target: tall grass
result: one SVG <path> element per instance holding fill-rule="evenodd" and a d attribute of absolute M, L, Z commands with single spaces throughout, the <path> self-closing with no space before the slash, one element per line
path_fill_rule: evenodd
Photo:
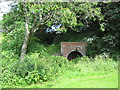
<path fill-rule="evenodd" d="M 102 73 L 108 73 L 114 71 L 118 69 L 118 65 L 116 60 L 115 62 L 112 58 L 107 57 L 107 58 L 102 55 L 96 56 L 95 58 L 91 58 L 85 57 L 77 58 L 71 61 L 68 61 L 66 58 L 58 56 L 50 56 L 49 54 L 41 53 L 36 52 L 28 54 L 26 57 L 26 59 L 22 62 L 18 60 L 17 55 L 15 58 L 14 53 L 10 55 L 12 56 L 6 57 L 3 55 L 7 53 L 7 55 L 11 53 L 9 52 L 5 52 L 1 55 L 5 57 L 3 61 L 2 69 L 3 75 L 3 79 L 4 87 L 8 87 L 12 86 L 16 87 L 20 85 L 28 85 L 36 83 L 40 83 L 53 80 L 57 77 L 59 77 L 64 74 L 66 74 L 65 77 L 75 77 L 80 75 L 84 76 L 87 74 L 91 74 L 91 75 L 95 73 L 101 72 Z M 73 74 L 74 75 L 70 75 L 70 72 L 76 72 L 71 74 Z"/>
<path fill-rule="evenodd" d="M 93 75 L 92 74 L 100 72 L 100 74 L 103 73 L 108 73 L 114 71 L 115 71 L 119 68 L 118 67 L 117 61 L 110 57 L 105 55 L 98 55 L 95 57 L 94 58 L 86 57 L 77 58 L 71 61 L 68 61 L 66 58 L 58 56 L 53 56 L 53 54 L 61 52 L 60 51 L 60 43 L 56 44 L 49 45 L 45 45 L 38 43 L 37 44 L 34 40 L 33 42 L 30 42 L 30 46 L 29 46 L 27 55 L 24 61 L 23 62 L 19 61 L 19 56 L 18 52 L 16 55 L 16 51 L 12 48 L 8 47 L 10 49 L 6 49 L 4 48 L 8 46 L 2 47 L 4 47 L 2 53 L 1 51 L 2 59 L 2 75 L 3 87 L 16 87 L 20 85 L 29 85 L 37 83 L 42 83 L 47 81 L 51 81 L 55 79 L 57 78 L 55 77 L 60 77 L 64 74 L 64 78 L 69 77 L 75 77 L 80 75 L 84 76 L 87 74 Z M 6 45 L 5 43 L 4 41 L 4 45 Z M 75 72 L 73 73 L 70 72 Z"/>

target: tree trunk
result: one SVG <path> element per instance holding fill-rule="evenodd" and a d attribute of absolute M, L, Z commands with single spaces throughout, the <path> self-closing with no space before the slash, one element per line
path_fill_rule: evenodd
<path fill-rule="evenodd" d="M 26 16 L 26 20 L 25 29 L 25 35 L 23 44 L 21 49 L 20 60 L 23 61 L 25 57 L 27 50 L 28 44 L 30 39 L 30 35 L 29 24 L 29 18 L 30 17 Z"/>

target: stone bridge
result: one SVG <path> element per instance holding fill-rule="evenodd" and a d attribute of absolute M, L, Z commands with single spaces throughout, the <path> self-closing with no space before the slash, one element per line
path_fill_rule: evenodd
<path fill-rule="evenodd" d="M 82 56 L 86 56 L 86 49 L 87 43 L 83 42 L 61 42 L 61 54 L 69 60 L 71 60 L 79 56 L 81 57 Z"/>

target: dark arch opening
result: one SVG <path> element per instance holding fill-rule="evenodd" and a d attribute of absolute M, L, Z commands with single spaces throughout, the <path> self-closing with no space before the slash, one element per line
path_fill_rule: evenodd
<path fill-rule="evenodd" d="M 71 52 L 68 56 L 67 59 L 70 60 L 74 59 L 78 57 L 80 57 L 84 56 L 80 53 L 76 51 Z"/>

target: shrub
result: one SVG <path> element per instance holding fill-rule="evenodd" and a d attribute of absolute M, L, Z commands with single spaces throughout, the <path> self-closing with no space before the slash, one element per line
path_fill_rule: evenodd
<path fill-rule="evenodd" d="M 74 70 L 77 70 L 82 73 L 82 72 L 85 73 L 100 72 L 106 72 L 104 73 L 109 72 L 119 69 L 118 68 L 117 60 L 116 62 L 114 59 L 107 57 L 104 55 L 98 55 L 94 58 L 83 57 L 75 59 L 75 60 L 79 61 L 77 63 L 72 66 L 73 68 L 74 66 Z"/>
<path fill-rule="evenodd" d="M 10 32 L 6 34 L 2 34 L 4 35 L 4 39 L 2 41 L 2 50 L 11 50 L 16 53 L 19 54 L 20 52 L 23 40 L 24 33 L 24 29 L 23 25 L 24 27 L 24 22 L 18 22 L 16 21 L 14 25 L 15 25 L 11 32 Z"/>
<path fill-rule="evenodd" d="M 3 73 L 3 83 L 6 85 L 22 85 L 23 83 L 28 84 L 36 83 L 40 82 L 44 82 L 56 78 L 57 75 L 58 77 L 58 73 L 59 73 L 63 70 L 60 68 L 66 66 L 67 62 L 67 61 L 64 57 L 50 56 L 49 57 L 45 56 L 40 53 L 32 53 L 28 55 L 27 55 L 24 61 L 22 61 L 22 62 L 17 59 L 13 58 L 12 60 L 8 60 L 4 61 L 4 64 L 6 64 L 6 66 L 4 65 L 2 66 L 3 70 L 2 69 Z M 10 64 L 10 66 L 8 65 L 7 67 L 7 64 Z M 7 62 L 8 61 L 10 62 Z M 12 62 L 13 61 L 15 62 Z"/>
<path fill-rule="evenodd" d="M 3 76 L 2 80 L 4 85 L 6 85 L 3 87 L 10 87 L 14 86 L 31 84 L 36 83 L 43 82 L 55 79 L 57 77 L 63 74 L 67 71 L 69 72 L 70 71 L 74 72 L 75 70 L 76 75 L 81 74 L 85 75 L 85 74 L 89 73 L 104 72 L 104 73 L 113 71 L 118 69 L 118 66 L 117 61 L 113 60 L 115 59 L 110 58 L 109 54 L 105 53 L 101 55 L 98 55 L 93 58 L 85 57 L 77 58 L 71 61 L 69 61 L 65 58 L 60 56 L 52 56 L 53 53 L 57 52 L 57 50 L 56 50 L 53 52 L 51 51 L 58 48 L 54 48 L 55 46 L 54 44 L 49 46 L 40 45 L 37 43 L 38 44 L 31 45 L 31 47 L 34 46 L 34 50 L 28 53 L 24 61 L 19 61 L 19 57 L 18 54 L 16 54 L 14 50 L 11 49 L 3 50 L 2 53 L 1 52 L 3 58 L 2 63 L 2 76 Z"/>

